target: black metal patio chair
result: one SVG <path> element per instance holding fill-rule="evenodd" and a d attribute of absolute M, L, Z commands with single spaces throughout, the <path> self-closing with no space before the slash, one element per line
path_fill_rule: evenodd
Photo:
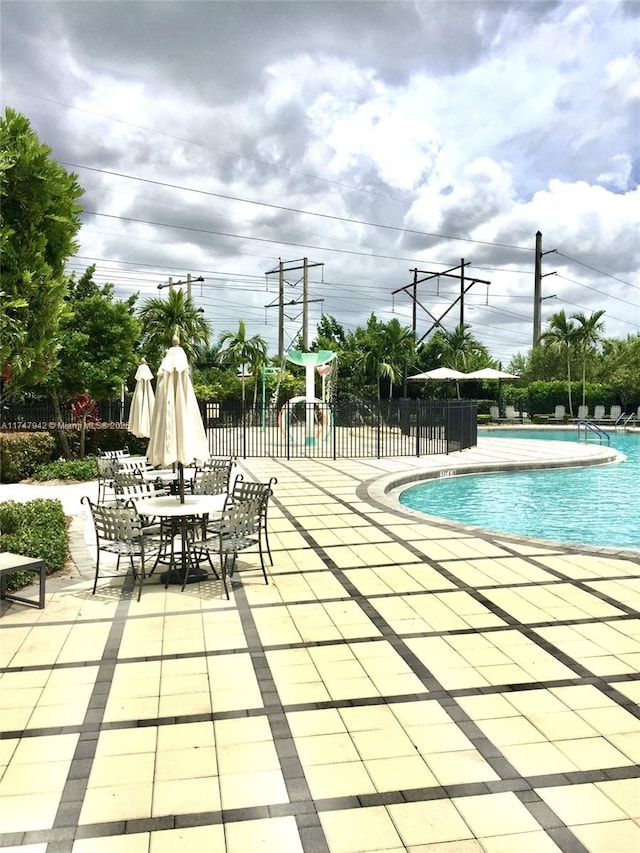
<path fill-rule="evenodd" d="M 92 517 L 96 538 L 97 554 L 95 574 L 92 595 L 96 592 L 98 578 L 119 576 L 120 560 L 124 556 L 129 558 L 134 581 L 138 583 L 138 602 L 141 597 L 143 581 L 145 577 L 145 557 L 158 553 L 163 546 L 161 541 L 144 533 L 141 518 L 132 506 L 117 506 L 92 503 L 86 495 L 80 501 L 88 506 Z M 117 555 L 116 570 L 106 575 L 100 575 L 100 559 L 102 551 Z M 136 571 L 135 559 L 139 560 L 139 566 Z"/>
<path fill-rule="evenodd" d="M 217 530 L 213 532 L 207 530 L 203 539 L 197 543 L 198 562 L 206 557 L 213 571 L 217 574 L 211 556 L 216 554 L 220 561 L 222 578 L 226 596 L 229 600 L 229 591 L 226 578 L 232 576 L 236 567 L 237 553 L 254 546 L 258 547 L 262 572 L 266 583 L 268 582 L 262 546 L 261 529 L 262 508 L 260 499 L 256 498 L 251 500 L 237 501 L 226 506 L 216 524 Z"/>

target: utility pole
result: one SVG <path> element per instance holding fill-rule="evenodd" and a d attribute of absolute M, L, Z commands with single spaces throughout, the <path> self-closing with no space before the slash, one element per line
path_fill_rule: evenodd
<path fill-rule="evenodd" d="M 303 260 L 303 323 L 302 327 L 303 331 L 303 351 L 308 352 L 308 268 L 308 260 L 305 256 Z"/>
<path fill-rule="evenodd" d="M 308 305 L 313 302 L 322 302 L 322 299 L 310 299 L 308 291 L 308 276 L 310 267 L 324 266 L 323 262 L 311 263 L 305 256 L 301 265 L 299 260 L 287 262 L 280 261 L 277 269 L 270 270 L 264 274 L 269 275 L 279 272 L 279 290 L 277 302 L 272 302 L 264 308 L 271 308 L 278 304 L 278 358 L 284 359 L 284 324 L 285 316 L 284 305 L 302 305 L 302 315 L 303 319 L 302 330 L 303 348 L 308 350 Z M 285 303 L 284 292 L 285 272 L 299 271 L 303 273 L 302 278 L 289 285 L 296 287 L 302 279 L 303 292 L 301 300 L 293 299 Z"/>
<path fill-rule="evenodd" d="M 542 233 L 538 230 L 535 237 L 534 290 L 533 321 L 533 336 L 532 347 L 536 346 L 541 335 L 541 318 L 542 302 L 544 298 L 554 298 L 552 297 L 542 297 L 542 278 L 551 275 L 556 275 L 555 271 L 542 275 L 542 256 L 558 251 L 555 249 L 545 252 L 542 251 Z"/>
<path fill-rule="evenodd" d="M 278 354 L 281 360 L 284 356 L 284 264 L 280 258 L 279 265 L 279 295 L 278 328 Z"/>
<path fill-rule="evenodd" d="M 464 324 L 464 297 L 465 293 L 464 282 L 465 280 L 464 275 L 465 263 L 464 258 L 461 258 L 460 269 L 460 319 L 459 321 L 461 328 Z"/>
<path fill-rule="evenodd" d="M 541 281 L 542 276 L 541 272 L 542 260 L 542 233 L 538 230 L 535 236 L 535 253 L 534 276 L 534 294 L 533 317 L 533 340 L 532 345 L 535 347 L 540 337 L 541 331 Z"/>

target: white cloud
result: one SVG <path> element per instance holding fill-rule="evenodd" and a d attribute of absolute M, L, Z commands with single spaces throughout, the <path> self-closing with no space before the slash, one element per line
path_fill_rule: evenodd
<path fill-rule="evenodd" d="M 264 203 L 257 205 L 79 170 L 92 210 L 175 225 L 171 228 L 89 216 L 82 237 L 82 256 L 112 259 L 134 272 L 142 262 L 162 277 L 202 273 L 208 280 L 201 297 L 218 333 L 245 318 L 252 333 L 264 334 L 275 349 L 275 313 L 263 309 L 274 297 L 259 276 L 282 258 L 309 257 L 325 264 L 311 288 L 325 310 L 351 329 L 373 311 L 390 320 L 390 293 L 409 281 L 409 270 L 418 264 L 453 266 L 464 256 L 492 280 L 490 305 L 471 295 L 469 320 L 501 361 L 529 346 L 534 234 L 540 228 L 546 249 L 556 247 L 586 267 L 552 255 L 544 258 L 566 278 L 552 280 L 559 297 L 551 308 L 589 311 L 602 307 L 603 281 L 607 282 L 607 333 L 625 335 L 639 327 L 637 287 L 639 279 L 638 214 L 640 68 L 633 24 L 622 3 L 564 2 L 546 4 L 500 3 L 248 3 L 126 4 L 126 14 L 114 15 L 112 2 L 5 4 L 2 60 L 5 91 L 61 160 Z M 396 317 L 410 324 L 410 306 L 396 300 Z M 401 228 L 460 237 L 459 241 L 392 230 Z M 326 216 L 308 217 L 293 210 L 311 210 Z M 375 228 L 349 220 L 376 222 L 388 227 Z M 612 274 L 636 287 L 612 282 Z"/>

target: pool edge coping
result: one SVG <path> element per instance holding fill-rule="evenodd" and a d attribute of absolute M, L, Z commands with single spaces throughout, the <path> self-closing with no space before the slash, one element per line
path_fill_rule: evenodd
<path fill-rule="evenodd" d="M 360 495 L 386 511 L 392 511 L 402 517 L 429 523 L 444 530 L 468 533 L 494 540 L 498 537 L 511 542 L 527 545 L 621 558 L 640 560 L 640 551 L 628 549 L 551 540 L 492 530 L 451 520 L 412 509 L 400 503 L 399 496 L 410 485 L 440 478 L 444 470 L 454 471 L 452 477 L 486 473 L 517 472 L 532 470 L 546 470 L 612 464 L 626 460 L 625 455 L 610 447 L 589 445 L 600 452 L 587 457 L 574 456 L 563 458 L 528 461 L 519 459 L 490 462 L 475 462 L 459 461 L 449 456 L 431 468 L 404 472 L 395 472 L 378 476 L 359 487 Z"/>

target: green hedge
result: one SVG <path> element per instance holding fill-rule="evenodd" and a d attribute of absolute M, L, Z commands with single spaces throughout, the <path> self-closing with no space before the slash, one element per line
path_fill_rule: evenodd
<path fill-rule="evenodd" d="M 46 562 L 48 572 L 58 571 L 63 568 L 67 555 L 67 524 L 61 502 L 56 499 L 37 499 L 24 503 L 9 501 L 0 503 L 0 551 L 9 551 L 30 557 L 42 559 Z M 9 588 L 15 589 L 31 581 L 33 573 L 21 572 L 10 575 L 7 580 Z"/>
<path fill-rule="evenodd" d="M 82 460 L 77 459 L 71 460 L 60 459 L 37 466 L 33 474 L 33 479 L 38 481 L 61 480 L 88 481 L 97 478 L 98 474 L 95 457 L 88 457 Z"/>
<path fill-rule="evenodd" d="M 39 464 L 50 462 L 53 458 L 55 451 L 55 442 L 52 436 L 46 432 L 2 432 L 0 436 L 0 482 L 7 483 L 15 483 L 31 476 Z"/>

